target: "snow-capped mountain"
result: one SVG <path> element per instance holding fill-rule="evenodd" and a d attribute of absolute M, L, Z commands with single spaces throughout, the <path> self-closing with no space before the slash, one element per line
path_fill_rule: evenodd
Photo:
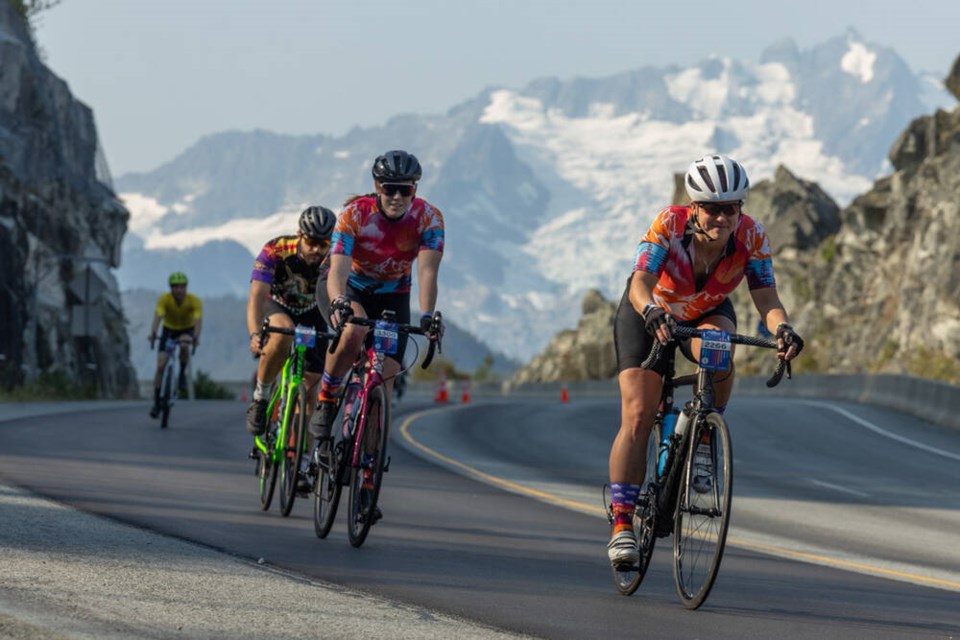
<path fill-rule="evenodd" d="M 617 297 L 630 268 L 636 243 L 654 215 L 673 196 L 673 173 L 684 171 L 692 159 L 717 150 L 741 160 L 756 183 L 784 163 L 798 176 L 816 181 L 841 204 L 867 189 L 887 168 L 886 151 L 911 118 L 954 101 L 942 87 L 912 73 L 893 50 L 868 43 L 851 30 L 806 52 L 787 40 L 769 48 L 757 64 L 714 56 L 693 67 L 646 67 L 605 78 L 540 79 L 521 90 L 492 88 L 440 115 L 394 117 L 382 127 L 353 130 L 344 136 L 283 136 L 261 131 L 210 135 L 152 173 L 121 176 L 116 184 L 132 214 L 131 232 L 139 238 L 128 241 L 125 266 L 136 252 L 167 251 L 195 252 L 207 270 L 220 268 L 207 243 L 232 239 L 254 254 L 269 237 L 294 230 L 297 213 L 309 202 L 335 207 L 350 194 L 369 192 L 371 159 L 389 148 L 405 148 L 417 154 L 426 169 L 419 193 L 444 211 L 448 244 L 441 272 L 441 307 L 454 322 L 517 358 L 529 358 L 559 329 L 575 325 L 583 292 L 593 286 Z M 250 269 L 237 269 L 233 261 L 222 269 L 245 290 Z M 127 278 L 122 265 L 120 278 L 124 286 L 159 286 Z"/>

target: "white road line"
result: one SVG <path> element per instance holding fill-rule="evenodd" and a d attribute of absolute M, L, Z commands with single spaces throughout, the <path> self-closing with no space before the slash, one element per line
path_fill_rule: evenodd
<path fill-rule="evenodd" d="M 838 485 L 811 478 L 808 482 L 830 489 L 846 493 L 860 497 L 869 497 L 870 494 Z"/>
<path fill-rule="evenodd" d="M 860 417 L 842 408 L 834 406 L 828 403 L 824 402 L 808 400 L 799 400 L 800 403 L 827 409 L 840 414 L 854 422 L 877 434 L 924 451 L 950 459 L 960 461 L 960 455 L 933 447 L 887 431 Z"/>

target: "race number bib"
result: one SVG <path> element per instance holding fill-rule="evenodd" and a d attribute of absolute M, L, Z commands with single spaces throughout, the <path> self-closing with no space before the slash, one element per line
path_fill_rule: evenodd
<path fill-rule="evenodd" d="M 377 321 L 374 330 L 374 350 L 388 355 L 392 355 L 396 353 L 398 349 L 398 340 L 399 334 L 397 328 L 398 324 L 385 321 Z"/>
<path fill-rule="evenodd" d="M 316 343 L 316 332 L 315 328 L 302 326 L 295 326 L 295 345 L 310 348 L 314 347 Z"/>
<path fill-rule="evenodd" d="M 729 334 L 720 330 L 703 330 L 701 334 L 701 340 L 699 364 L 702 369 L 709 370 L 728 370 L 730 366 L 730 358 L 731 346 Z"/>

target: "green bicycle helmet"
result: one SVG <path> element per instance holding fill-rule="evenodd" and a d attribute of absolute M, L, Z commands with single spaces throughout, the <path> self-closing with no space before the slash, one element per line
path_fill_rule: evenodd
<path fill-rule="evenodd" d="M 181 272 L 173 272 L 169 277 L 169 286 L 178 285 L 188 285 L 188 279 L 185 273 Z"/>

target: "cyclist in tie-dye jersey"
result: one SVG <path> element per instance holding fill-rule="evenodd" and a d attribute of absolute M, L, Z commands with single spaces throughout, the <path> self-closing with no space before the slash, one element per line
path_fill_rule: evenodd
<path fill-rule="evenodd" d="M 318 306 L 332 328 L 340 327 L 349 316 L 380 318 L 384 310 L 393 310 L 399 323 L 410 323 L 410 297 L 413 261 L 417 261 L 418 307 L 421 315 L 420 323 L 434 338 L 442 334 L 442 326 L 431 326 L 437 298 L 437 277 L 444 246 L 444 225 L 442 213 L 428 202 L 416 196 L 417 184 L 423 172 L 416 157 L 402 150 L 394 150 L 377 157 L 372 168 L 375 192 L 349 199 L 340 213 L 332 238 L 329 273 L 321 276 L 316 289 Z M 352 365 L 367 333 L 367 328 L 346 323 L 338 348 L 327 357 L 316 409 L 310 421 L 310 434 L 320 439 L 329 439 L 336 410 L 336 399 L 344 377 Z M 400 339 L 398 353 L 385 361 L 384 370 L 388 398 L 392 395 L 393 381 L 400 369 L 407 340 L 405 336 Z"/>
<path fill-rule="evenodd" d="M 639 556 L 632 523 L 636 503 L 645 476 L 647 441 L 657 413 L 662 384 L 662 370 L 640 368 L 656 339 L 666 345 L 671 339 L 671 330 L 676 324 L 703 329 L 719 329 L 733 334 L 736 330 L 736 314 L 728 297 L 745 277 L 753 300 L 766 327 L 777 336 L 779 358 L 791 361 L 804 346 L 801 338 L 790 325 L 776 288 L 768 239 L 762 225 L 741 211 L 750 184 L 742 165 L 724 155 L 712 155 L 691 163 L 684 180 L 691 205 L 668 207 L 660 212 L 638 245 L 635 263 L 617 312 L 614 331 L 621 397 L 621 423 L 610 453 L 609 466 L 614 525 L 607 556 L 613 565 L 636 565 Z M 730 398 L 734 377 L 732 360 L 728 373 L 715 376 L 716 405 L 721 412 Z M 699 359 L 699 339 L 690 344 L 694 357 Z"/>

